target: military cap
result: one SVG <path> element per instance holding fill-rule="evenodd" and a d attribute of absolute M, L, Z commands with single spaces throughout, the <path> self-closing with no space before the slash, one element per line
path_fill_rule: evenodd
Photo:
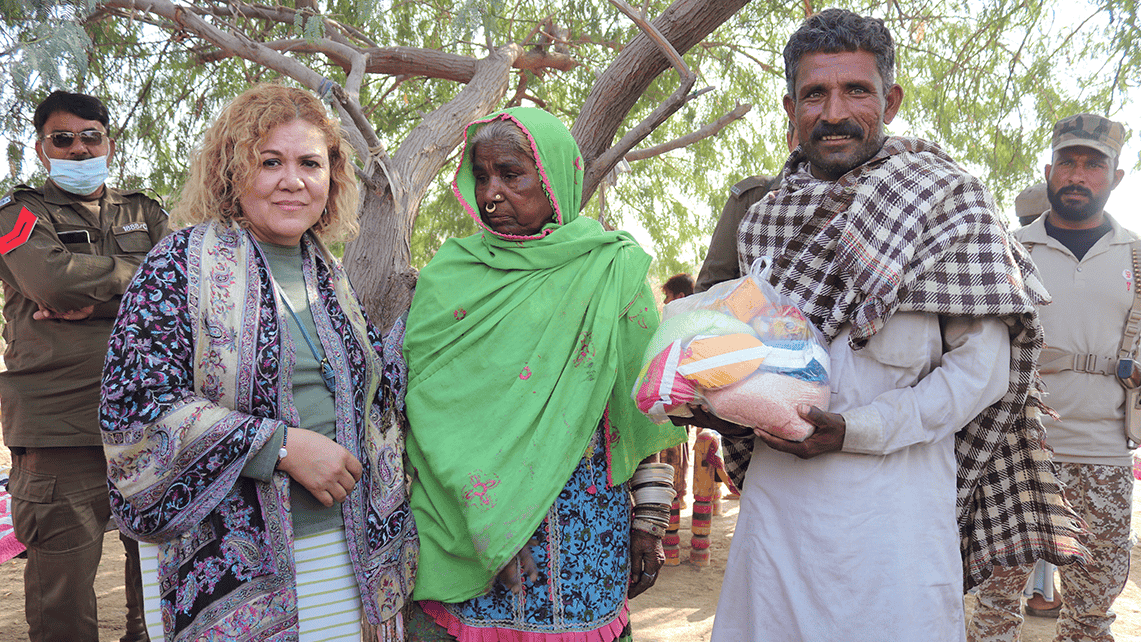
<path fill-rule="evenodd" d="M 1032 222 L 1044 212 L 1051 208 L 1047 195 L 1046 183 L 1038 183 L 1025 189 L 1016 196 L 1015 203 L 1015 212 L 1021 225 L 1026 225 Z"/>
<path fill-rule="evenodd" d="M 1056 123 L 1053 130 L 1052 151 L 1075 146 L 1087 146 L 1100 152 L 1116 162 L 1123 145 L 1125 132 L 1124 126 L 1099 115 L 1091 114 L 1079 114 L 1062 119 Z"/>

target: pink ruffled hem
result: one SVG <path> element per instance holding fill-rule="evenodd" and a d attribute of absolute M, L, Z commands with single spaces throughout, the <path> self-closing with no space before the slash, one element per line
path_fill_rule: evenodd
<path fill-rule="evenodd" d="M 629 620 L 628 604 L 624 604 L 615 620 L 595 630 L 558 633 L 548 633 L 521 631 L 494 627 L 478 628 L 465 625 L 438 602 L 434 601 L 422 601 L 418 603 L 427 615 L 435 620 L 437 624 L 447 628 L 448 633 L 457 638 L 458 642 L 612 642 L 618 639 Z"/>

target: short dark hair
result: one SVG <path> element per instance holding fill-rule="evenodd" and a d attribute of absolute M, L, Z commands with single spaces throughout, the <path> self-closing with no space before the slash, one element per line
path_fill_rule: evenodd
<path fill-rule="evenodd" d="M 783 51 L 788 94 L 796 100 L 795 83 L 800 61 L 804 55 L 819 52 L 828 53 L 866 51 L 874 55 L 885 93 L 894 83 L 895 51 L 892 37 L 882 19 L 862 16 L 844 9 L 829 8 L 807 18 L 792 35 Z"/>
<path fill-rule="evenodd" d="M 662 286 L 662 290 L 670 294 L 685 296 L 689 296 L 693 294 L 694 290 L 694 280 L 686 273 L 679 273 L 668 279 Z"/>
<path fill-rule="evenodd" d="M 99 122 L 103 125 L 105 130 L 109 130 L 109 112 L 103 103 L 97 98 L 89 95 L 56 90 L 38 105 L 35 111 L 33 121 L 37 136 L 43 136 L 43 128 L 47 121 L 53 114 L 62 111 L 86 120 L 94 120 Z"/>

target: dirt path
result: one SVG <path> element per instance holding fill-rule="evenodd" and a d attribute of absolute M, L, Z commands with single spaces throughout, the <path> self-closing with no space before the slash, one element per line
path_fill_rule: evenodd
<path fill-rule="evenodd" d="M 737 502 L 724 501 L 724 516 L 713 520 L 711 565 L 702 569 L 685 562 L 679 567 L 665 568 L 654 588 L 633 601 L 633 628 L 635 642 L 704 642 L 709 640 L 722 578 L 738 509 Z M 1118 642 L 1136 642 L 1141 640 L 1141 542 L 1133 547 L 1130 578 L 1124 591 L 1115 603 L 1114 609 L 1118 617 L 1111 628 Z M 1053 642 L 1055 619 L 1027 617 L 1023 629 L 1022 642 Z M 1135 530 L 1141 530 L 1141 481 L 1134 486 L 1133 521 Z M 966 596 L 967 618 L 974 605 L 974 596 Z M 683 511 L 683 535 L 688 527 L 688 511 Z M 688 537 L 683 537 L 683 560 L 687 554 Z"/>
<path fill-rule="evenodd" d="M 634 637 L 637 642 L 701 642 L 709 640 L 723 573 L 738 510 L 737 501 L 724 501 L 724 516 L 714 518 L 711 539 L 711 566 L 699 568 L 688 563 L 688 528 L 691 510 L 683 510 L 682 566 L 664 568 L 655 587 L 632 602 Z M 103 562 L 96 580 L 96 591 L 100 608 L 100 642 L 117 642 L 121 634 L 125 615 L 123 583 L 123 551 L 116 535 L 110 533 L 105 537 Z M 17 559 L 0 565 L 0 642 L 26 642 L 26 627 L 23 616 L 23 560 Z M 1141 544 L 1133 546 L 1130 580 L 1114 606 L 1118 617 L 1112 629 L 1119 642 L 1141 640 Z M 1023 633 L 1023 642 L 1050 642 L 1053 638 L 1054 619 L 1028 618 Z M 1135 528 L 1141 530 L 1141 483 L 1135 486 L 1133 521 Z M 8 451 L 0 445 L 0 466 L 8 466 Z M 968 614 L 974 602 L 969 595 L 966 599 Z"/>

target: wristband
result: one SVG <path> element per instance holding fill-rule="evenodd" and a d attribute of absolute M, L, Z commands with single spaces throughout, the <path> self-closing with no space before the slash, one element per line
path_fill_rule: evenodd
<path fill-rule="evenodd" d="M 283 439 L 279 451 L 279 455 L 278 464 L 282 460 L 287 457 L 288 453 L 286 447 L 287 440 L 288 434 L 288 426 L 283 427 Z"/>
<path fill-rule="evenodd" d="M 658 524 L 639 518 L 634 518 L 631 523 L 631 529 L 649 534 L 659 539 L 664 537 L 666 530 L 666 526 Z"/>

